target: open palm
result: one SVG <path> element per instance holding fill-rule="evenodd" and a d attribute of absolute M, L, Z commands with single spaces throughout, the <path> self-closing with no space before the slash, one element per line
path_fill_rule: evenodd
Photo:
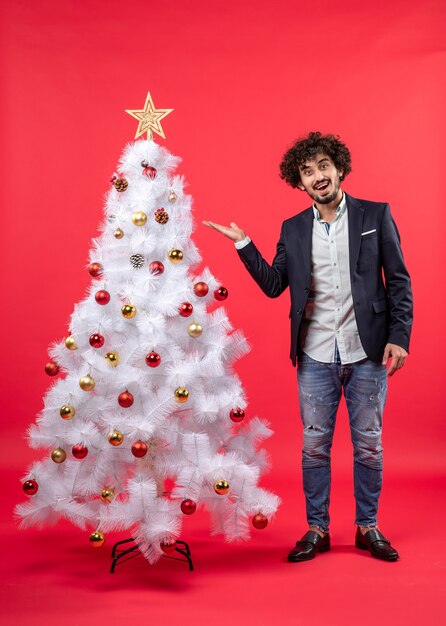
<path fill-rule="evenodd" d="M 224 235 L 230 239 L 235 242 L 240 241 L 245 238 L 246 235 L 244 231 L 238 227 L 236 223 L 231 222 L 229 227 L 224 226 L 207 220 L 203 220 L 202 223 L 220 232 Z"/>

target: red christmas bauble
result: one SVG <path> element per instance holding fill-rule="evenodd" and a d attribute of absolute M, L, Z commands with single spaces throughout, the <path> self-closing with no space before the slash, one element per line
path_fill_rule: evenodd
<path fill-rule="evenodd" d="M 87 447 L 82 445 L 83 444 L 75 444 L 72 448 L 72 453 L 75 458 L 80 460 L 86 457 L 88 453 L 88 449 Z"/>
<path fill-rule="evenodd" d="M 166 554 L 171 553 L 176 550 L 176 541 L 173 539 L 169 539 L 160 543 L 161 550 Z"/>
<path fill-rule="evenodd" d="M 221 286 L 219 288 L 214 291 L 214 298 L 219 301 L 221 301 L 225 300 L 228 296 L 228 291 L 225 287 Z"/>
<path fill-rule="evenodd" d="M 132 406 L 134 399 L 132 394 L 126 390 L 126 391 L 122 392 L 118 397 L 118 402 L 120 406 L 124 408 L 128 408 Z"/>
<path fill-rule="evenodd" d="M 95 299 L 98 304 L 103 305 L 107 305 L 110 300 L 110 295 L 108 291 L 104 290 L 99 290 L 95 295 Z"/>
<path fill-rule="evenodd" d="M 186 499 L 181 502 L 181 510 L 185 515 L 189 515 L 193 514 L 196 510 L 197 506 L 195 502 L 190 499 Z"/>
<path fill-rule="evenodd" d="M 90 345 L 95 348 L 99 348 L 103 346 L 105 341 L 103 336 L 101 334 L 95 333 L 90 336 L 89 341 Z"/>
<path fill-rule="evenodd" d="M 156 261 L 154 261 L 149 264 L 149 269 L 152 274 L 157 274 L 155 275 L 162 274 L 164 271 L 164 266 L 162 262 Z"/>
<path fill-rule="evenodd" d="M 193 305 L 188 302 L 184 302 L 180 305 L 179 310 L 179 314 L 184 317 L 188 317 L 192 314 L 193 310 Z"/>
<path fill-rule="evenodd" d="M 155 179 L 157 175 L 157 171 L 154 167 L 150 166 L 147 166 L 143 168 L 143 174 L 149 178 L 151 179 Z"/>
<path fill-rule="evenodd" d="M 265 529 L 268 524 L 268 518 L 264 515 L 260 513 L 258 513 L 252 518 L 252 522 L 253 526 L 257 529 Z"/>
<path fill-rule="evenodd" d="M 146 355 L 146 363 L 148 366 L 153 368 L 158 366 L 161 362 L 161 358 L 159 354 L 153 351 Z"/>
<path fill-rule="evenodd" d="M 89 272 L 92 277 L 97 278 L 102 276 L 103 267 L 100 263 L 94 262 L 95 263 L 91 263 L 88 269 Z"/>
<path fill-rule="evenodd" d="M 55 376 L 59 373 L 60 369 L 58 364 L 53 361 L 49 361 L 45 366 L 45 371 L 47 375 L 51 376 Z"/>
<path fill-rule="evenodd" d="M 207 295 L 209 289 L 207 284 L 204 282 L 200 281 L 194 285 L 194 294 L 200 297 L 203 297 Z"/>
<path fill-rule="evenodd" d="M 131 451 L 134 456 L 138 458 L 142 458 L 146 455 L 148 450 L 148 446 L 142 441 L 137 441 L 131 446 Z"/>
<path fill-rule="evenodd" d="M 34 479 L 28 479 L 30 480 L 26 480 L 23 484 L 23 491 L 24 491 L 26 495 L 33 495 L 37 493 L 39 487 L 37 481 Z"/>
<path fill-rule="evenodd" d="M 234 422 L 240 422 L 244 419 L 245 415 L 245 411 L 244 410 L 240 408 L 235 408 L 237 409 L 231 409 L 230 414 L 230 419 Z"/>

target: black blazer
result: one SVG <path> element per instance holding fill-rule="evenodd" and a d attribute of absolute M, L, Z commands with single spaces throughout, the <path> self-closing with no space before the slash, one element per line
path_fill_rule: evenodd
<path fill-rule="evenodd" d="M 389 204 L 356 199 L 345 193 L 347 204 L 351 287 L 357 325 L 361 341 L 367 356 L 375 362 L 381 362 L 386 343 L 393 343 L 408 350 L 413 316 L 413 304 L 410 278 L 404 262 L 398 230 L 390 212 Z M 313 211 L 311 207 L 283 222 L 275 256 L 271 266 L 266 262 L 252 241 L 237 251 L 250 274 L 268 297 L 278 297 L 289 285 L 291 298 L 291 336 L 290 357 L 294 366 L 300 347 L 299 337 L 302 317 L 311 287 L 311 260 Z"/>

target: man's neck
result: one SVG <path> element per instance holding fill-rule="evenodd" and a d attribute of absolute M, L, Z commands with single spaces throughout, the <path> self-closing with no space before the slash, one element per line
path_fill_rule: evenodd
<path fill-rule="evenodd" d="M 320 214 L 322 220 L 331 223 L 336 217 L 336 212 L 341 202 L 343 197 L 343 193 L 341 188 L 336 198 L 331 202 L 327 204 L 320 204 L 315 201 L 315 205 Z"/>

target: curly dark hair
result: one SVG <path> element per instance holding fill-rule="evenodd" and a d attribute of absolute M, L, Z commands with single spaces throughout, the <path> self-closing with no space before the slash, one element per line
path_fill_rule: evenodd
<path fill-rule="evenodd" d="M 313 160 L 318 151 L 324 153 L 330 157 L 334 163 L 337 170 L 342 170 L 342 174 L 339 179 L 343 180 L 351 171 L 351 155 L 346 145 L 340 141 L 339 137 L 332 134 L 322 135 L 322 132 L 310 132 L 307 137 L 299 139 L 294 144 L 284 155 L 280 167 L 280 176 L 286 183 L 295 188 L 301 181 L 299 167 L 308 160 Z"/>

